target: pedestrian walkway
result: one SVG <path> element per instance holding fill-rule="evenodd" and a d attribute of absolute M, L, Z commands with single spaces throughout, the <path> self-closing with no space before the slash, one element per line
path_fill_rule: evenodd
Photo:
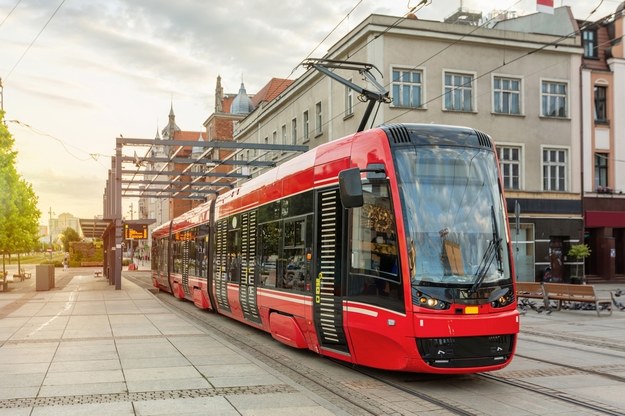
<path fill-rule="evenodd" d="M 31 279 L 12 283 L 8 292 L 0 293 L 0 415 L 116 415 L 311 415 L 344 414 L 335 406 L 211 333 L 170 310 L 148 291 L 124 279 L 121 290 L 115 290 L 104 277 L 95 277 L 93 269 L 56 270 L 56 288 L 48 291 L 35 291 L 35 270 Z M 57 284 L 65 279 L 66 284 Z"/>

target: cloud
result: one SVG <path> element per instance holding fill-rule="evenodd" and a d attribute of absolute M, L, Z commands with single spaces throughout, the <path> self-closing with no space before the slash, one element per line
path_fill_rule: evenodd
<path fill-rule="evenodd" d="M 100 201 L 98 206 L 102 206 L 102 197 L 105 185 L 105 176 L 85 175 L 67 175 L 60 169 L 49 168 L 44 170 L 36 170 L 29 173 L 28 179 L 39 199 L 39 209 L 43 212 L 41 222 L 45 223 L 48 219 L 46 213 L 50 208 L 57 214 L 68 212 L 75 216 L 91 218 L 102 210 L 94 211 L 94 200 Z"/>

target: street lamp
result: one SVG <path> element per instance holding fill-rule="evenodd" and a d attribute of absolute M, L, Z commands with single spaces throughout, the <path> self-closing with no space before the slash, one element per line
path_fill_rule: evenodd
<path fill-rule="evenodd" d="M 48 229 L 49 237 L 49 243 L 51 249 L 52 247 L 52 215 L 56 215 L 52 210 L 51 206 L 49 209 L 49 231 Z"/>

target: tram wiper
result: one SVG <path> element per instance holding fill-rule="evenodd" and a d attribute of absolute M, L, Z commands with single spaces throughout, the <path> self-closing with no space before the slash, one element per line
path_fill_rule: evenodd
<path fill-rule="evenodd" d="M 477 292 L 481 286 L 489 270 L 493 260 L 497 259 L 498 270 L 501 274 L 503 271 L 502 257 L 500 252 L 502 239 L 499 235 L 498 228 L 494 208 L 491 204 L 491 213 L 493 237 L 488 246 L 477 269 L 475 276 L 475 282 L 469 290 L 467 294 L 471 295 Z"/>

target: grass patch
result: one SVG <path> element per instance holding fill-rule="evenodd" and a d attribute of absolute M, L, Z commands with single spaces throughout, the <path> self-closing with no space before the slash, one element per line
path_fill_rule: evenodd
<path fill-rule="evenodd" d="M 40 253 L 26 254 L 20 255 L 20 265 L 29 264 L 47 264 L 51 262 L 56 263 L 62 263 L 64 256 L 62 252 L 54 253 Z M 10 258 L 6 255 L 5 260 L 6 264 L 17 264 L 17 255 L 11 255 Z"/>

